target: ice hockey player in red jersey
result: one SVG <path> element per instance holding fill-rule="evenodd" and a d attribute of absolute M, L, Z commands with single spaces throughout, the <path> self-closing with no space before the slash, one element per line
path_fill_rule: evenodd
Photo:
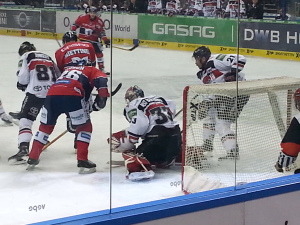
<path fill-rule="evenodd" d="M 55 52 L 55 56 L 58 68 L 59 68 L 61 72 L 63 72 L 65 67 L 78 65 L 79 62 L 86 61 L 87 63 L 89 60 L 94 67 L 96 64 L 96 57 L 94 48 L 92 44 L 88 42 L 77 41 L 78 38 L 75 31 L 67 31 L 63 36 L 62 40 L 63 46 Z"/>
<path fill-rule="evenodd" d="M 75 67 L 67 67 L 66 69 L 54 84 L 49 89 L 42 111 L 39 129 L 35 136 L 32 148 L 29 154 L 28 165 L 27 169 L 32 170 L 35 166 L 39 164 L 39 157 L 45 144 L 46 144 L 49 136 L 53 130 L 60 114 L 66 114 L 71 120 L 71 124 L 76 127 L 77 160 L 78 160 L 77 166 L 80 168 L 79 173 L 92 173 L 96 171 L 96 164 L 88 160 L 88 149 L 92 133 L 92 124 L 90 119 L 89 104 L 88 100 L 90 97 L 91 92 L 95 87 L 99 94 L 96 97 L 92 106 L 94 112 L 103 109 L 106 105 L 107 97 L 109 97 L 107 86 L 107 75 L 95 67 L 89 66 L 77 66 Z"/>
<path fill-rule="evenodd" d="M 94 47 L 96 53 L 98 66 L 100 70 L 101 70 L 106 73 L 104 69 L 103 48 L 102 42 L 101 41 L 103 40 L 106 46 L 106 47 L 110 47 L 110 40 L 107 38 L 106 33 L 104 27 L 104 23 L 102 19 L 98 16 L 97 15 L 97 8 L 92 6 L 86 9 L 86 14 L 84 15 L 80 15 L 72 26 L 70 30 L 75 31 L 79 28 L 79 40 L 84 41 L 88 41 L 92 43 Z M 109 73 L 106 74 L 109 75 Z"/>
<path fill-rule="evenodd" d="M 29 151 L 29 145 L 32 138 L 32 129 L 33 123 L 38 115 L 43 105 L 49 88 L 56 80 L 60 73 L 59 69 L 50 56 L 36 50 L 34 45 L 26 41 L 22 43 L 19 48 L 19 52 L 21 63 L 20 62 L 21 67 L 17 74 L 18 78 L 17 87 L 20 90 L 25 92 L 26 94 L 22 104 L 21 110 L 19 114 L 19 119 L 18 153 L 8 158 L 8 161 L 12 164 L 21 164 L 26 163 L 26 158 Z"/>
<path fill-rule="evenodd" d="M 281 142 L 281 148 L 282 148 L 277 161 L 275 165 L 276 170 L 279 172 L 284 172 L 285 167 L 288 171 L 289 170 L 289 166 L 291 166 L 296 160 L 300 151 L 300 138 L 299 140 L 300 132 L 300 112 L 293 117 L 293 118 Z M 296 109 L 300 111 L 300 88 L 295 91 L 294 96 L 294 102 Z"/>
<path fill-rule="evenodd" d="M 216 132 L 220 136 L 223 147 L 226 151 L 226 155 L 219 158 L 219 160 L 230 159 L 239 159 L 239 149 L 236 138 L 235 132 L 230 127 L 247 103 L 250 96 L 245 95 L 234 97 L 215 95 L 200 96 L 196 95 L 190 103 L 192 118 L 195 121 L 197 117 L 203 122 L 203 144 L 200 151 L 209 152 L 213 151 L 213 143 Z M 201 46 L 194 51 L 193 56 L 195 59 L 195 64 L 200 70 L 197 74 L 197 76 L 200 80 L 201 84 L 221 83 L 228 82 L 241 81 L 245 80 L 245 75 L 241 72 L 246 64 L 246 59 L 243 55 L 231 54 L 221 54 L 211 55 L 211 52 L 209 48 L 205 46 Z M 237 103 L 237 110 L 236 107 L 235 100 Z"/>
<path fill-rule="evenodd" d="M 133 181 L 153 178 L 155 174 L 152 169 L 151 165 L 161 168 L 168 168 L 174 162 L 176 157 L 180 154 L 181 146 L 181 135 L 179 126 L 177 122 L 173 120 L 175 113 L 175 103 L 170 100 L 166 100 L 162 97 L 153 95 L 151 96 L 145 97 L 142 89 L 135 85 L 131 87 L 126 91 L 125 98 L 128 103 L 124 110 L 124 115 L 130 124 L 128 129 L 112 134 L 111 144 L 113 152 L 121 152 L 124 159 L 127 170 L 127 178 Z M 142 143 L 136 147 L 136 145 L 141 137 Z"/>

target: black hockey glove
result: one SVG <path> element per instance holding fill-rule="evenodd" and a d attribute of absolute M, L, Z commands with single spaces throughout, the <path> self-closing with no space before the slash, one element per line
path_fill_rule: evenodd
<path fill-rule="evenodd" d="M 225 74 L 224 75 L 224 80 L 225 82 L 229 82 L 236 81 L 237 75 L 235 71 L 231 71 L 233 72 L 229 72 Z"/>
<path fill-rule="evenodd" d="M 23 85 L 18 82 L 17 83 L 17 89 L 22 90 L 20 91 L 25 91 L 27 87 L 27 85 Z"/>
<path fill-rule="evenodd" d="M 68 116 L 66 119 L 67 123 L 67 128 L 68 132 L 73 133 L 77 132 L 76 131 L 76 126 L 74 125 L 72 125 L 71 120 Z"/>
<path fill-rule="evenodd" d="M 110 40 L 111 39 L 108 39 L 104 40 L 104 41 L 106 48 L 110 48 L 111 43 Z"/>
<path fill-rule="evenodd" d="M 107 97 L 101 97 L 98 95 L 97 95 L 92 106 L 94 112 L 95 111 L 100 111 L 102 109 L 106 106 Z"/>

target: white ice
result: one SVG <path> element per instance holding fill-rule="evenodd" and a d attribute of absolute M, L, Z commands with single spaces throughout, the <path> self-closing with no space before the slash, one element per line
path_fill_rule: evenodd
<path fill-rule="evenodd" d="M 97 164 L 97 172 L 89 175 L 79 175 L 73 148 L 73 135 L 68 133 L 60 139 L 41 155 L 39 164 L 34 171 L 25 171 L 26 165 L 8 165 L 7 158 L 17 152 L 18 126 L 5 127 L 0 120 L 0 156 L 0 190 L 1 208 L 0 212 L 1 224 L 6 225 L 20 225 L 86 213 L 182 195 L 180 184 L 181 174 L 180 168 L 174 168 L 170 170 L 156 171 L 155 179 L 145 182 L 131 182 L 125 179 L 125 167 L 117 167 L 110 170 L 107 163 L 110 157 L 109 146 L 106 140 L 109 136 L 111 127 L 113 132 L 126 128 L 128 124 L 122 114 L 124 105 L 124 94 L 128 87 L 137 84 L 143 89 L 146 95 L 156 94 L 175 100 L 177 104 L 177 110 L 182 109 L 182 93 L 185 86 L 198 83 L 196 76 L 197 69 L 191 56 L 191 52 L 155 49 L 143 47 L 142 46 L 131 52 L 113 49 L 112 54 L 112 62 L 110 49 L 104 49 L 106 70 L 113 66 L 113 87 L 122 82 L 123 86 L 118 94 L 112 98 L 112 112 L 110 112 L 110 102 L 102 111 L 92 113 L 93 133 L 89 151 L 89 159 Z M 33 42 L 37 49 L 53 57 L 58 46 L 55 40 L 40 39 L 23 37 L 1 36 L 1 72 L 0 97 L 7 112 L 19 110 L 25 94 L 16 88 L 16 72 L 18 60 L 17 52 L 20 44 L 24 41 Z M 244 71 L 249 79 L 254 79 L 281 76 L 297 76 L 299 62 L 268 59 L 257 57 L 247 57 L 248 61 Z M 50 139 L 52 140 L 66 129 L 65 118 L 61 116 Z M 113 153 L 112 160 L 122 160 L 120 155 Z M 39 123 L 38 118 L 33 127 L 33 134 L 37 130 Z M 181 125 L 181 115 L 177 118 Z M 110 119 L 112 114 L 112 125 Z"/>

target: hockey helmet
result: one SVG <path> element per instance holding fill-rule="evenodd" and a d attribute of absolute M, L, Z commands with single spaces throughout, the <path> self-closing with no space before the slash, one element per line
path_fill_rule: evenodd
<path fill-rule="evenodd" d="M 211 52 L 209 48 L 205 46 L 200 46 L 202 47 L 198 47 L 193 53 L 193 57 L 196 58 L 200 58 L 205 57 L 207 61 L 210 58 L 211 54 Z"/>
<path fill-rule="evenodd" d="M 76 32 L 74 31 L 67 31 L 63 36 L 62 40 L 63 44 L 64 44 L 71 41 L 77 41 L 78 38 Z"/>
<path fill-rule="evenodd" d="M 144 97 L 144 93 L 143 90 L 136 85 L 135 85 L 131 87 L 126 91 L 125 96 L 126 103 L 127 101 L 128 103 L 132 101 L 137 98 L 142 97 Z"/>
<path fill-rule="evenodd" d="M 32 51 L 36 51 L 36 49 L 34 45 L 27 41 L 26 41 L 22 43 L 19 48 L 18 53 L 21 57 L 25 52 Z"/>
<path fill-rule="evenodd" d="M 294 99 L 296 110 L 297 108 L 300 112 L 300 88 L 296 90 L 294 94 Z"/>
<path fill-rule="evenodd" d="M 98 11 L 98 9 L 96 7 L 92 6 L 91 7 L 87 7 L 85 10 L 85 12 L 86 14 L 92 12 L 97 13 Z"/>

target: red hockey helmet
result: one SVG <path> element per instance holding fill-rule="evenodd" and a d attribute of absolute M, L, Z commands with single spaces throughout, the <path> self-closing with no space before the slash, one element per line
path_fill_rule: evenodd
<path fill-rule="evenodd" d="M 296 110 L 297 108 L 300 112 L 300 88 L 296 90 L 294 94 L 294 98 L 295 104 Z"/>

